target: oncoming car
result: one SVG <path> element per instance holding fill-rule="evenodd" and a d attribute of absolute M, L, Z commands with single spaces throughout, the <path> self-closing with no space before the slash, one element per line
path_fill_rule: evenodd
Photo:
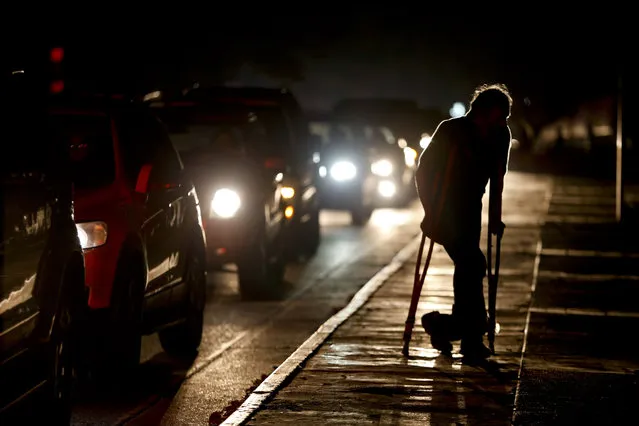
<path fill-rule="evenodd" d="M 321 205 L 326 209 L 349 210 L 353 224 L 361 225 L 367 222 L 376 207 L 396 207 L 404 205 L 414 185 L 412 181 L 414 166 L 407 162 L 403 151 L 395 144 L 388 141 L 382 134 L 378 134 L 375 129 L 351 123 L 337 122 L 329 122 L 322 126 L 314 125 L 312 130 L 323 139 L 318 170 Z"/>
<path fill-rule="evenodd" d="M 287 177 L 283 172 L 273 169 L 268 163 L 272 154 L 265 126 L 251 109 L 241 106 L 218 105 L 214 100 L 168 102 L 151 108 L 164 123 L 185 164 L 186 169 L 194 181 L 202 207 L 203 224 L 206 231 L 208 265 L 218 269 L 227 264 L 236 264 L 241 296 L 248 299 L 258 299 L 273 296 L 283 279 L 287 262 L 285 254 L 286 233 L 287 225 L 294 213 L 293 207 L 286 201 L 292 197 L 292 188 L 285 184 Z"/>

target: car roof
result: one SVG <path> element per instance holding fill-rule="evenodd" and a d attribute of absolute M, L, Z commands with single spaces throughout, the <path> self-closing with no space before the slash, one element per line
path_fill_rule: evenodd
<path fill-rule="evenodd" d="M 291 92 L 286 89 L 282 89 L 258 87 L 237 87 L 215 86 L 216 87 L 198 88 L 191 89 L 187 91 L 174 93 L 168 92 L 156 92 L 161 93 L 161 97 L 155 100 L 151 100 L 151 104 L 155 103 L 182 102 L 198 102 L 245 105 L 255 107 L 265 107 L 301 109 L 297 101 Z"/>
<path fill-rule="evenodd" d="M 91 93 L 84 93 L 74 94 L 68 94 L 56 96 L 50 103 L 52 110 L 76 111 L 83 112 L 98 112 L 108 114 L 112 114 L 124 111 L 131 112 L 148 113 L 148 109 L 142 104 L 123 95 L 107 95 Z"/>

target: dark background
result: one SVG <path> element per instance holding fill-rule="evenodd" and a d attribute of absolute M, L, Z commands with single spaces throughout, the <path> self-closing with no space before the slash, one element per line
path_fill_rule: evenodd
<path fill-rule="evenodd" d="M 64 71 L 67 84 L 92 90 L 145 92 L 159 88 L 183 87 L 197 80 L 202 85 L 229 83 L 247 85 L 290 86 L 307 110 L 328 110 L 341 98 L 403 98 L 415 100 L 422 106 L 447 111 L 455 101 L 467 102 L 474 87 L 485 82 L 504 82 L 512 91 L 518 108 L 525 106 L 542 110 L 549 120 L 575 109 L 581 102 L 614 94 L 622 63 L 633 64 L 636 50 L 630 12 L 610 2 L 561 8 L 559 4 L 475 5 L 458 5 L 456 14 L 432 11 L 439 5 L 427 3 L 399 3 L 359 4 L 347 7 L 338 3 L 276 4 L 234 4 L 211 2 L 149 10 L 133 4 L 121 8 L 107 3 L 86 8 L 60 8 L 35 18 L 17 12 L 3 16 L 3 51 L 13 67 L 19 54 L 33 54 L 40 46 L 65 45 Z"/>

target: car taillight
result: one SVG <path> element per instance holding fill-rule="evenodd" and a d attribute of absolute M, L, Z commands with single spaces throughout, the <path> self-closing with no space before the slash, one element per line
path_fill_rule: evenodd
<path fill-rule="evenodd" d="M 264 162 L 264 166 L 269 169 L 271 169 L 280 168 L 284 166 L 284 160 L 283 158 L 275 157 L 268 157 L 270 158 L 266 158 Z"/>

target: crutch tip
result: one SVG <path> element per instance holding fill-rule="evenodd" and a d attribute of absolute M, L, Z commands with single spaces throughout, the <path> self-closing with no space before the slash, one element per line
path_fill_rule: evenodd
<path fill-rule="evenodd" d="M 408 356 L 409 352 L 409 348 L 410 340 L 404 339 L 403 342 L 402 350 L 402 354 L 405 356 Z"/>

